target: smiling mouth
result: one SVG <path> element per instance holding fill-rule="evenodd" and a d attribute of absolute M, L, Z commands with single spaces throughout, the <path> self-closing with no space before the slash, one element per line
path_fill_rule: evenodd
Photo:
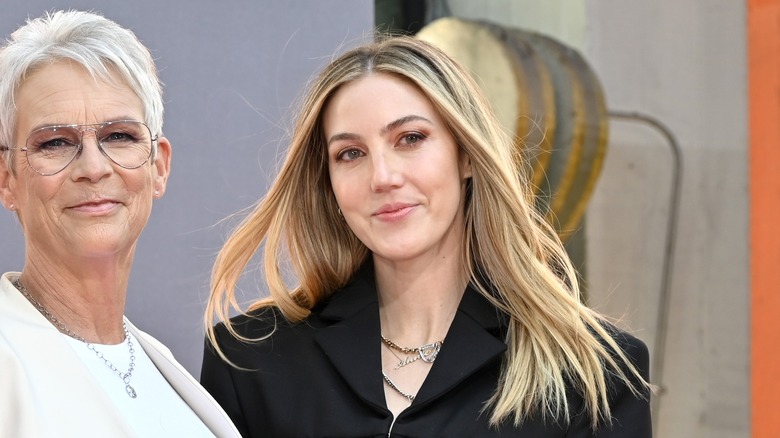
<path fill-rule="evenodd" d="M 87 202 L 70 207 L 71 210 L 87 213 L 101 213 L 110 212 L 115 207 L 121 203 L 113 200 L 99 200 L 101 201 Z"/>
<path fill-rule="evenodd" d="M 415 205 L 396 205 L 384 207 L 379 210 L 372 215 L 378 219 L 385 220 L 396 220 L 404 218 L 414 210 Z"/>

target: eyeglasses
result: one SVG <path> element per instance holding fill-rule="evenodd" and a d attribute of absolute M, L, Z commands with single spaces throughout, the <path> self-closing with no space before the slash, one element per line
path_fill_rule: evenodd
<path fill-rule="evenodd" d="M 0 151 L 16 149 L 25 152 L 28 165 L 37 173 L 44 176 L 54 175 L 65 169 L 79 154 L 83 148 L 83 136 L 86 131 L 94 132 L 100 152 L 112 162 L 125 169 L 135 169 L 141 167 L 153 156 L 153 142 L 157 140 L 157 135 L 153 138 L 147 125 L 141 122 L 130 120 L 122 120 L 96 124 L 48 126 L 36 129 L 29 135 L 25 147 L 21 148 L 0 147 Z"/>

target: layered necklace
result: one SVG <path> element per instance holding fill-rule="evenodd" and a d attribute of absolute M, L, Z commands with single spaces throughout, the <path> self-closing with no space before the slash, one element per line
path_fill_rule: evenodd
<path fill-rule="evenodd" d="M 61 332 L 81 342 L 86 344 L 87 348 L 93 352 L 113 372 L 118 375 L 125 385 L 125 390 L 129 397 L 135 399 L 137 396 L 136 390 L 129 384 L 135 367 L 135 351 L 126 325 L 123 321 L 123 328 L 126 344 L 127 342 L 130 357 L 130 361 L 128 369 L 125 373 L 121 371 L 110 361 L 105 357 L 103 353 L 96 349 L 94 345 L 68 328 L 41 304 L 31 296 L 31 295 L 18 279 L 13 282 L 14 285 L 40 313 L 44 316 Z"/>
<path fill-rule="evenodd" d="M 383 344 L 387 346 L 389 350 L 398 361 L 394 369 L 397 370 L 413 363 L 419 360 L 428 364 L 432 364 L 436 359 L 444 341 L 439 341 L 422 345 L 418 347 L 404 347 L 400 346 L 383 335 L 381 337 Z M 414 401 L 415 395 L 402 390 L 394 383 L 383 369 L 382 373 L 385 383 L 391 388 L 407 399 L 410 403 Z M 396 351 L 406 355 L 403 357 L 399 356 Z"/>

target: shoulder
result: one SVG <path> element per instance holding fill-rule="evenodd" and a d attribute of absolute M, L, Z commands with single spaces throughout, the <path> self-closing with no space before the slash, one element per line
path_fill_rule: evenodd
<path fill-rule="evenodd" d="M 313 337 L 317 328 L 322 326 L 318 312 L 314 312 L 302 321 L 294 322 L 288 320 L 278 308 L 273 305 L 235 316 L 229 320 L 230 326 L 238 336 L 235 336 L 224 322 L 219 323 L 214 326 L 215 340 L 224 353 L 231 357 L 231 352 L 246 351 L 251 350 L 257 352 L 272 348 L 277 351 L 288 346 L 295 347 L 295 345 Z"/>
<path fill-rule="evenodd" d="M 611 324 L 604 324 L 605 328 L 617 345 L 621 350 L 637 369 L 646 381 L 649 377 L 649 351 L 647 345 L 641 340 L 628 332 L 618 328 Z"/>
<path fill-rule="evenodd" d="M 611 415 L 611 423 L 603 426 L 603 430 L 595 436 L 624 437 L 650 437 L 652 428 L 650 401 L 652 388 L 648 385 L 650 364 L 648 348 L 643 341 L 625 331 L 610 326 L 607 330 L 641 378 L 632 373 L 628 364 L 616 359 L 628 382 L 609 372 L 607 379 L 608 384 L 607 388 Z"/>
<path fill-rule="evenodd" d="M 0 279 L 0 305 L 0 311 L 1 311 L 10 307 L 17 307 L 18 304 L 24 301 L 20 294 L 13 284 L 13 281 L 17 279 L 20 274 L 17 272 L 5 272 Z M 15 298 L 22 298 L 20 299 L 13 299 Z"/>
<path fill-rule="evenodd" d="M 649 402 L 651 395 L 651 387 L 649 383 L 650 358 L 647 345 L 641 340 L 633 335 L 610 324 L 604 324 L 604 327 L 630 364 L 621 359 L 611 346 L 605 345 L 620 369 L 619 371 L 607 366 L 605 370 L 607 385 L 607 392 L 614 423 L 612 427 L 622 430 L 633 430 L 637 433 L 618 436 L 646 436 L 645 431 L 650 431 L 650 409 Z"/>
<path fill-rule="evenodd" d="M 299 321 L 290 321 L 276 305 L 267 305 L 232 317 L 229 321 L 230 326 L 239 336 L 251 339 L 266 338 L 270 335 L 282 334 L 291 331 L 297 331 L 313 329 L 327 325 L 328 318 L 323 315 L 323 311 L 338 293 L 325 298 L 312 309 L 307 317 Z M 225 322 L 221 322 L 213 326 L 218 338 L 225 336 L 232 336 Z"/>
<path fill-rule="evenodd" d="M 596 432 L 592 429 L 591 418 L 588 410 L 582 408 L 585 402 L 582 393 L 575 389 L 578 408 L 569 426 L 569 436 L 650 438 L 652 428 L 650 404 L 650 388 L 647 384 L 649 373 L 649 358 L 648 349 L 644 342 L 633 335 L 611 324 L 602 322 L 602 326 L 631 365 L 621 359 L 611 344 L 601 336 L 597 336 L 615 361 L 616 366 L 620 368 L 619 372 L 609 365 L 603 364 L 610 417 L 605 423 L 600 423 Z M 641 380 L 631 370 L 632 366 L 641 377 Z"/>
<path fill-rule="evenodd" d="M 274 306 L 268 306 L 232 317 L 229 321 L 230 326 L 241 336 L 252 339 L 266 337 L 275 331 L 293 325 L 293 323 L 289 322 L 278 308 Z M 222 339 L 227 336 L 232 337 L 227 327 L 227 323 L 221 322 L 215 325 L 215 329 L 218 339 Z"/>

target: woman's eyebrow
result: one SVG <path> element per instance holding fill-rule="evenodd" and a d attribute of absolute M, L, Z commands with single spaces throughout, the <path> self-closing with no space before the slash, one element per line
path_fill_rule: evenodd
<path fill-rule="evenodd" d="M 362 138 L 360 135 L 352 133 L 340 133 L 334 135 L 327 140 L 327 144 L 328 146 L 334 142 L 342 140 L 359 140 Z"/>
<path fill-rule="evenodd" d="M 411 121 L 422 121 L 433 124 L 429 119 L 418 115 L 408 115 L 399 118 L 389 123 L 379 131 L 381 135 L 383 135 Z M 352 133 L 340 133 L 332 136 L 326 141 L 328 145 L 336 141 L 345 140 L 359 140 L 362 138 L 360 135 Z"/>
<path fill-rule="evenodd" d="M 388 132 L 393 130 L 409 122 L 414 121 L 424 121 L 431 124 L 433 123 L 430 120 L 424 117 L 417 115 L 408 115 L 400 118 L 387 124 L 384 128 L 381 129 L 380 133 L 384 135 Z"/>

